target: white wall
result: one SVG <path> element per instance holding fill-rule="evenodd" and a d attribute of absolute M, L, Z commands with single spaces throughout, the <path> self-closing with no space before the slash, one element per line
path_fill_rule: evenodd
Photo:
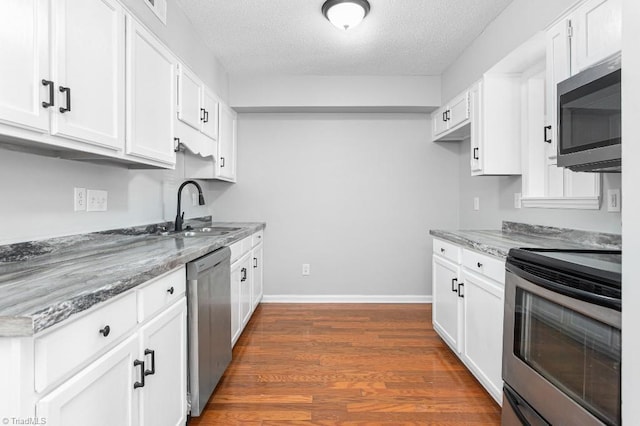
<path fill-rule="evenodd" d="M 481 77 L 481 75 L 509 53 L 550 24 L 566 10 L 578 1 L 576 0 L 514 0 L 457 59 L 442 75 L 442 99 L 446 102 L 458 93 L 464 90 Z"/>
<path fill-rule="evenodd" d="M 117 166 L 100 165 L 0 150 L 0 191 L 3 201 L 2 219 L 0 223 L 0 244 L 5 244 L 151 223 L 175 218 L 177 199 L 176 190 L 181 181 L 182 172 L 179 166 L 177 171 L 148 170 L 130 170 Z M 73 212 L 73 187 L 108 190 L 108 212 Z M 191 191 L 191 184 L 183 196 L 186 217 L 208 215 L 212 205 L 191 208 L 187 191 Z"/>
<path fill-rule="evenodd" d="M 638 119 L 640 115 L 640 50 L 637 45 L 640 38 L 640 3 L 636 0 L 623 0 L 623 16 L 622 27 L 624 64 L 622 70 L 622 137 L 624 142 L 622 146 L 623 162 L 623 195 L 622 199 L 623 243 L 622 289 L 623 293 L 622 323 L 622 420 L 625 425 L 637 424 L 640 417 L 640 407 L 638 403 L 640 376 L 640 365 L 637 360 L 640 349 L 640 334 L 637 329 L 640 319 L 640 267 L 637 262 L 640 257 L 640 220 L 638 220 L 640 209 L 640 193 L 637 186 L 640 181 L 640 169 L 635 165 L 640 155 L 640 146 L 637 142 L 640 131 L 640 123 Z"/>
<path fill-rule="evenodd" d="M 469 164 L 470 160 L 470 148 L 468 139 L 463 142 L 457 142 L 460 146 L 461 153 L 459 157 L 460 185 L 460 229 L 499 229 L 503 220 L 559 227 L 597 231 L 621 234 L 621 214 L 606 212 L 606 203 L 602 202 L 600 210 L 547 209 L 543 208 L 527 208 L 515 209 L 514 204 L 514 193 L 522 193 L 522 180 L 520 176 L 480 176 L 472 177 Z M 603 174 L 603 195 L 610 188 L 621 189 L 621 174 Z M 480 211 L 473 210 L 473 197 L 480 197 Z"/>
<path fill-rule="evenodd" d="M 399 108 L 413 112 L 430 111 L 441 105 L 440 94 L 441 88 L 439 76 L 231 76 L 230 81 L 230 105 L 239 111 L 256 112 L 271 112 L 293 108 L 338 109 L 350 108 L 361 109 L 391 109 L 394 113 Z"/>
<path fill-rule="evenodd" d="M 214 219 L 268 222 L 265 237 L 265 294 L 273 295 L 430 295 L 430 228 L 457 228 L 458 184 L 458 155 L 456 146 L 441 146 L 430 142 L 430 121 L 426 115 L 410 114 L 239 114 L 238 184 L 214 184 Z M 311 263 L 311 276 L 301 277 L 302 263 Z"/>

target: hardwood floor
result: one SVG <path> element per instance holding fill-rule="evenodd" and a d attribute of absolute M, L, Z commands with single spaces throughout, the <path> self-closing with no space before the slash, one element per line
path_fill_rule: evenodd
<path fill-rule="evenodd" d="M 264 304 L 259 306 L 234 349 L 234 358 L 200 418 L 190 420 L 189 426 L 210 425 L 500 425 L 500 408 L 436 334 L 431 326 L 431 305 L 347 304 Z"/>

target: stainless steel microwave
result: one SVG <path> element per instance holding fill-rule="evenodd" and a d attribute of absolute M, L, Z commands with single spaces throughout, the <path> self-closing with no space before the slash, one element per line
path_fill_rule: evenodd
<path fill-rule="evenodd" d="M 558 93 L 558 148 L 557 165 L 576 171 L 601 172 L 621 172 L 621 55 L 617 54 L 559 83 L 557 87 Z"/>

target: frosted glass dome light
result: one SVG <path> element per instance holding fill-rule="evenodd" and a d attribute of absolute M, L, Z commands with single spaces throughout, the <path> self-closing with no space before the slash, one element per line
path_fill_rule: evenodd
<path fill-rule="evenodd" d="M 322 14 L 335 26 L 343 30 L 348 30 L 358 25 L 368 13 L 371 8 L 367 0 L 327 0 L 322 7 Z"/>

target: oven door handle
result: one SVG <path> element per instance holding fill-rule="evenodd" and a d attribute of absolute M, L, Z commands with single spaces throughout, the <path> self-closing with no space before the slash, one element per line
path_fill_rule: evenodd
<path fill-rule="evenodd" d="M 621 311 L 621 300 L 614 298 L 596 294 L 561 284 L 536 275 L 528 272 L 520 268 L 517 264 L 508 261 L 506 269 L 518 276 L 528 281 L 554 292 L 579 300 L 619 311 Z"/>

